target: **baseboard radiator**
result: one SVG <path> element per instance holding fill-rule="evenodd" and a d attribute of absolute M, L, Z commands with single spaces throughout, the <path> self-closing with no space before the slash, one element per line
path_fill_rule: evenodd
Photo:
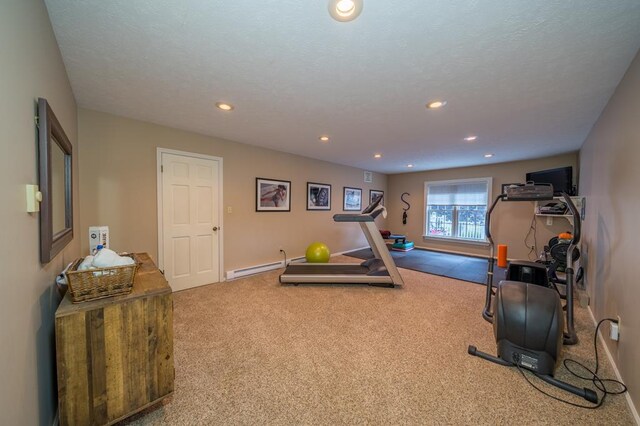
<path fill-rule="evenodd" d="M 265 272 L 285 267 L 285 260 L 281 261 L 258 265 L 251 266 L 249 267 L 226 271 L 226 279 L 231 280 L 247 276 Z M 298 262 L 305 261 L 305 257 L 297 257 L 299 258 L 288 259 L 287 263 L 292 263 Z"/>

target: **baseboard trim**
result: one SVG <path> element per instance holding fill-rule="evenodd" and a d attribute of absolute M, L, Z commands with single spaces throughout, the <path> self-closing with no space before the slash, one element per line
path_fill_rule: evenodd
<path fill-rule="evenodd" d="M 436 252 L 450 254 L 458 255 L 476 258 L 486 260 L 490 259 L 488 255 L 484 255 L 452 250 L 442 249 L 415 245 L 416 250 L 417 249 Z M 528 260 L 530 259 L 507 258 L 508 262 L 520 260 Z M 497 260 L 497 257 L 494 257 L 494 260 Z"/>
<path fill-rule="evenodd" d="M 611 353 L 601 332 L 599 330 L 598 335 L 599 339 L 603 346 L 608 359 L 612 366 L 616 377 L 619 381 L 623 382 L 622 377 Z M 625 395 L 626 400 L 634 418 L 636 424 L 640 425 L 640 416 L 635 406 L 631 397 L 630 393 L 627 391 Z M 597 326 L 598 321 L 596 319 L 591 309 L 591 306 L 588 306 L 587 309 L 590 315 L 593 322 L 594 326 Z"/>
<path fill-rule="evenodd" d="M 284 266 L 284 261 L 277 261 L 271 263 L 265 264 L 255 265 L 234 270 L 226 271 L 226 280 L 228 281 L 247 276 L 254 275 L 265 272 L 280 268 Z"/>
<path fill-rule="evenodd" d="M 478 258 L 484 259 L 488 259 L 488 256 L 486 256 L 475 254 L 471 254 L 466 252 L 453 250 L 442 249 L 438 249 L 430 247 L 420 246 L 416 245 L 415 248 L 417 249 L 435 252 L 442 253 L 450 254 L 459 255 Z"/>
<path fill-rule="evenodd" d="M 371 247 L 369 246 L 364 246 L 362 247 L 356 248 L 336 253 L 331 255 L 331 257 L 342 255 L 343 255 L 350 252 L 366 249 Z"/>

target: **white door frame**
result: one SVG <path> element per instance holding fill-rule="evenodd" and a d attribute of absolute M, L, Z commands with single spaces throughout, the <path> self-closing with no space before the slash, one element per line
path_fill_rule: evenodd
<path fill-rule="evenodd" d="M 218 190 L 219 222 L 219 274 L 218 281 L 221 282 L 225 281 L 224 266 L 224 249 L 223 245 L 224 241 L 223 212 L 223 158 L 219 157 L 158 147 L 157 150 L 157 203 L 158 225 L 158 265 L 159 269 L 164 270 L 164 258 L 163 215 L 163 195 L 161 162 L 163 153 L 209 160 L 214 160 L 219 162 Z"/>

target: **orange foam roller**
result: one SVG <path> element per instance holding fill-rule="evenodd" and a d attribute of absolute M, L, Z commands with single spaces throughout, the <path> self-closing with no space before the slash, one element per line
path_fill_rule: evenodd
<path fill-rule="evenodd" d="M 507 245 L 502 244 L 498 244 L 498 258 L 497 263 L 498 267 L 505 268 L 507 267 Z"/>

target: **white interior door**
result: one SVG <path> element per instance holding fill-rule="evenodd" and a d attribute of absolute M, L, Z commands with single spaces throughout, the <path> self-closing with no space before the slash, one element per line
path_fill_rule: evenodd
<path fill-rule="evenodd" d="M 219 160 L 161 152 L 162 186 L 162 262 L 166 278 L 174 291 L 217 282 L 220 280 L 220 239 L 221 233 L 219 206 L 219 199 L 221 178 L 220 173 L 221 165 Z"/>

